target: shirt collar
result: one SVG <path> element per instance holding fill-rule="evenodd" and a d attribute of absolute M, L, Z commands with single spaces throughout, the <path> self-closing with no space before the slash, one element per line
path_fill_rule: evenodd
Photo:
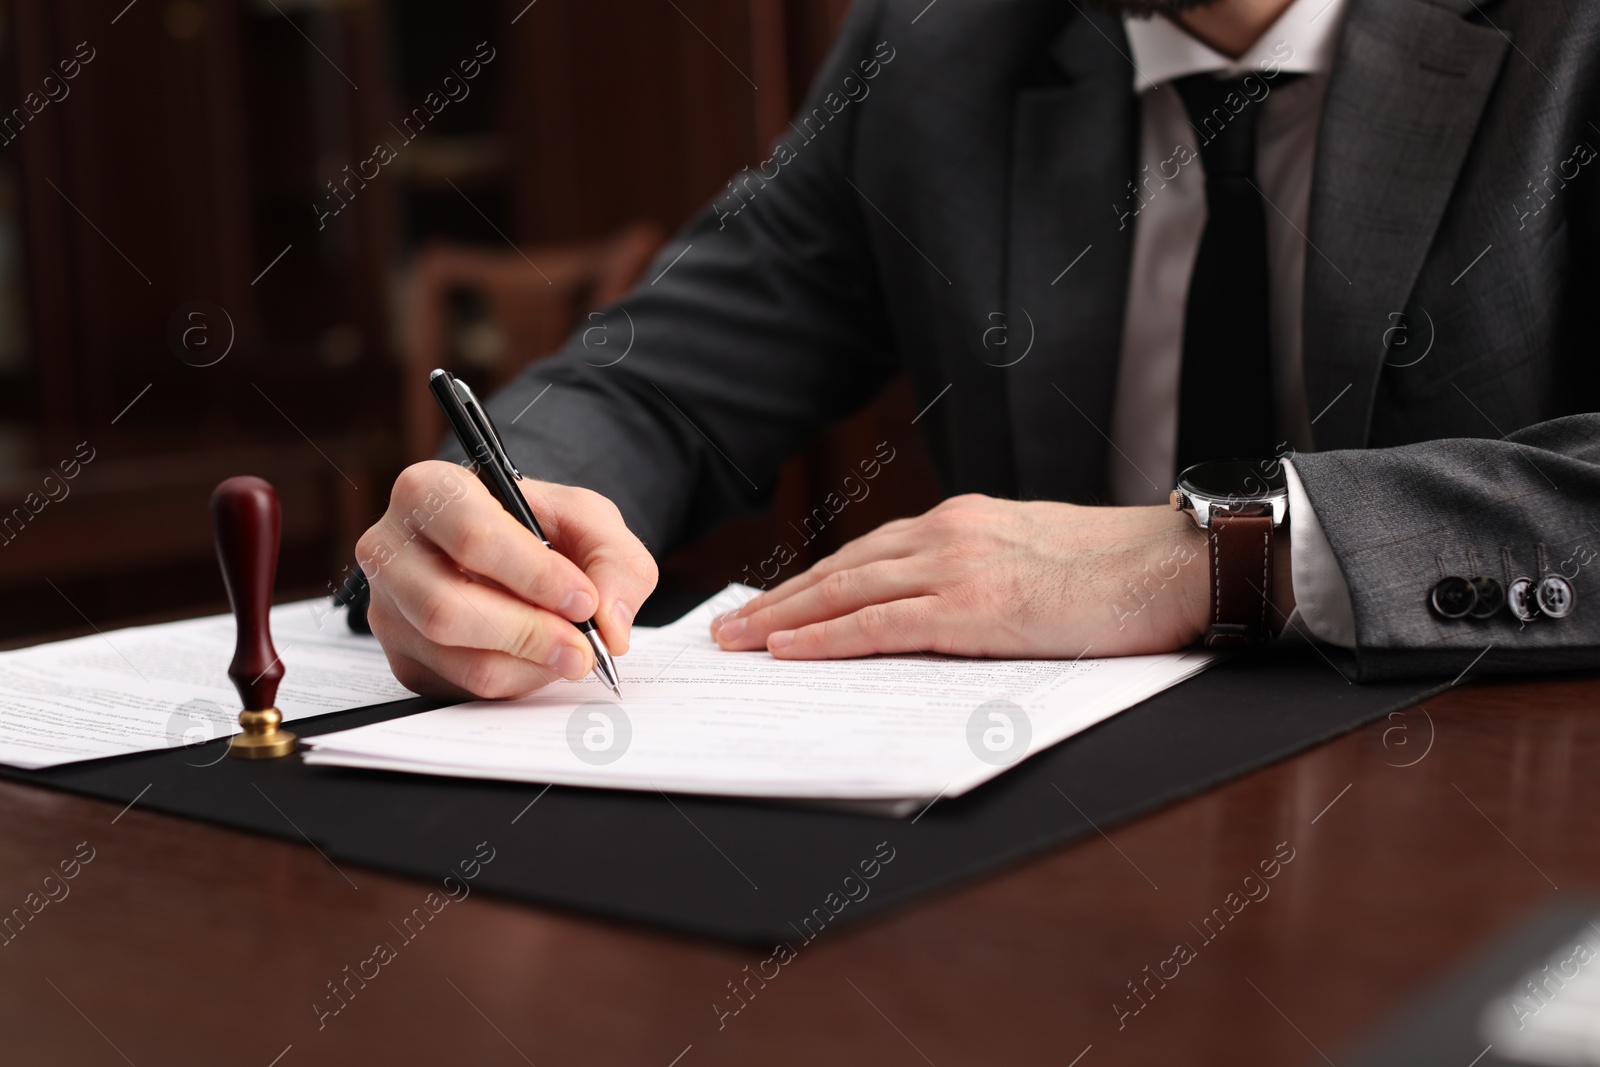
<path fill-rule="evenodd" d="M 1295 0 L 1237 61 L 1216 51 L 1164 16 L 1145 18 L 1127 17 L 1123 19 L 1135 69 L 1134 89 L 1137 94 L 1187 75 L 1215 71 L 1230 77 L 1274 66 L 1281 71 L 1311 74 L 1327 73 L 1332 67 L 1340 27 L 1348 0 Z"/>

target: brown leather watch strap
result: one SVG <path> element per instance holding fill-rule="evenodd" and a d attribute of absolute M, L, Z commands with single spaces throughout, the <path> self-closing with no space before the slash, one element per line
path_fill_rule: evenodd
<path fill-rule="evenodd" d="M 1210 541 L 1211 615 L 1204 642 L 1209 648 L 1263 644 L 1271 640 L 1270 605 L 1274 530 L 1270 505 L 1248 504 L 1234 509 L 1212 508 L 1207 529 Z"/>

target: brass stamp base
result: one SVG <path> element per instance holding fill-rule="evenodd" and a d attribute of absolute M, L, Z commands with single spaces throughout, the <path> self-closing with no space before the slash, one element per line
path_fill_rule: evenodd
<path fill-rule="evenodd" d="M 239 713 L 239 722 L 244 731 L 232 737 L 227 751 L 230 757 L 245 759 L 260 759 L 281 757 L 294 752 L 297 747 L 297 738 L 295 734 L 281 729 L 282 714 L 276 707 L 259 710 L 244 710 Z"/>

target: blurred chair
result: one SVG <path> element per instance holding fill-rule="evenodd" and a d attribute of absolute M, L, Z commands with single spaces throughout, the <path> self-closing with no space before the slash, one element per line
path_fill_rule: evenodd
<path fill-rule="evenodd" d="M 557 350 L 586 312 L 619 299 L 633 285 L 665 240 L 665 231 L 654 222 L 638 222 L 600 241 L 503 251 L 472 246 L 434 244 L 420 250 L 398 285 L 405 424 L 404 440 L 407 464 L 434 456 L 444 431 L 444 423 L 426 383 L 429 370 L 439 366 L 459 375 L 481 391 L 494 392 L 530 363 Z"/>

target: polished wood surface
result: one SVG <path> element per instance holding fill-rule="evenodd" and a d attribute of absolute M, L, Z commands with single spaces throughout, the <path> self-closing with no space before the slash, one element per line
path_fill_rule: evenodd
<path fill-rule="evenodd" d="M 447 906 L 408 944 L 391 927 L 440 886 L 331 863 L 312 848 L 14 784 L 0 784 L 0 914 L 18 906 L 87 841 L 94 856 L 23 929 L 0 946 L 0 1058 L 7 1064 L 595 1064 L 1059 1064 L 1294 1064 L 1330 1062 L 1557 888 L 1599 891 L 1600 675 L 1468 683 L 1413 709 L 1165 810 L 807 947 L 719 1029 L 713 1003 L 734 1005 L 727 988 L 767 955 L 474 895 Z M 1193 929 L 1286 841 L 1294 857 L 1210 943 Z M 314 1004 L 382 939 L 401 947 L 320 1031 Z M 1196 954 L 1120 1031 L 1115 1005 L 1183 940 Z M 537 807 L 520 822 L 480 830 L 496 851 L 535 846 Z M 917 827 L 906 823 L 890 832 L 896 849 L 915 850 Z"/>

